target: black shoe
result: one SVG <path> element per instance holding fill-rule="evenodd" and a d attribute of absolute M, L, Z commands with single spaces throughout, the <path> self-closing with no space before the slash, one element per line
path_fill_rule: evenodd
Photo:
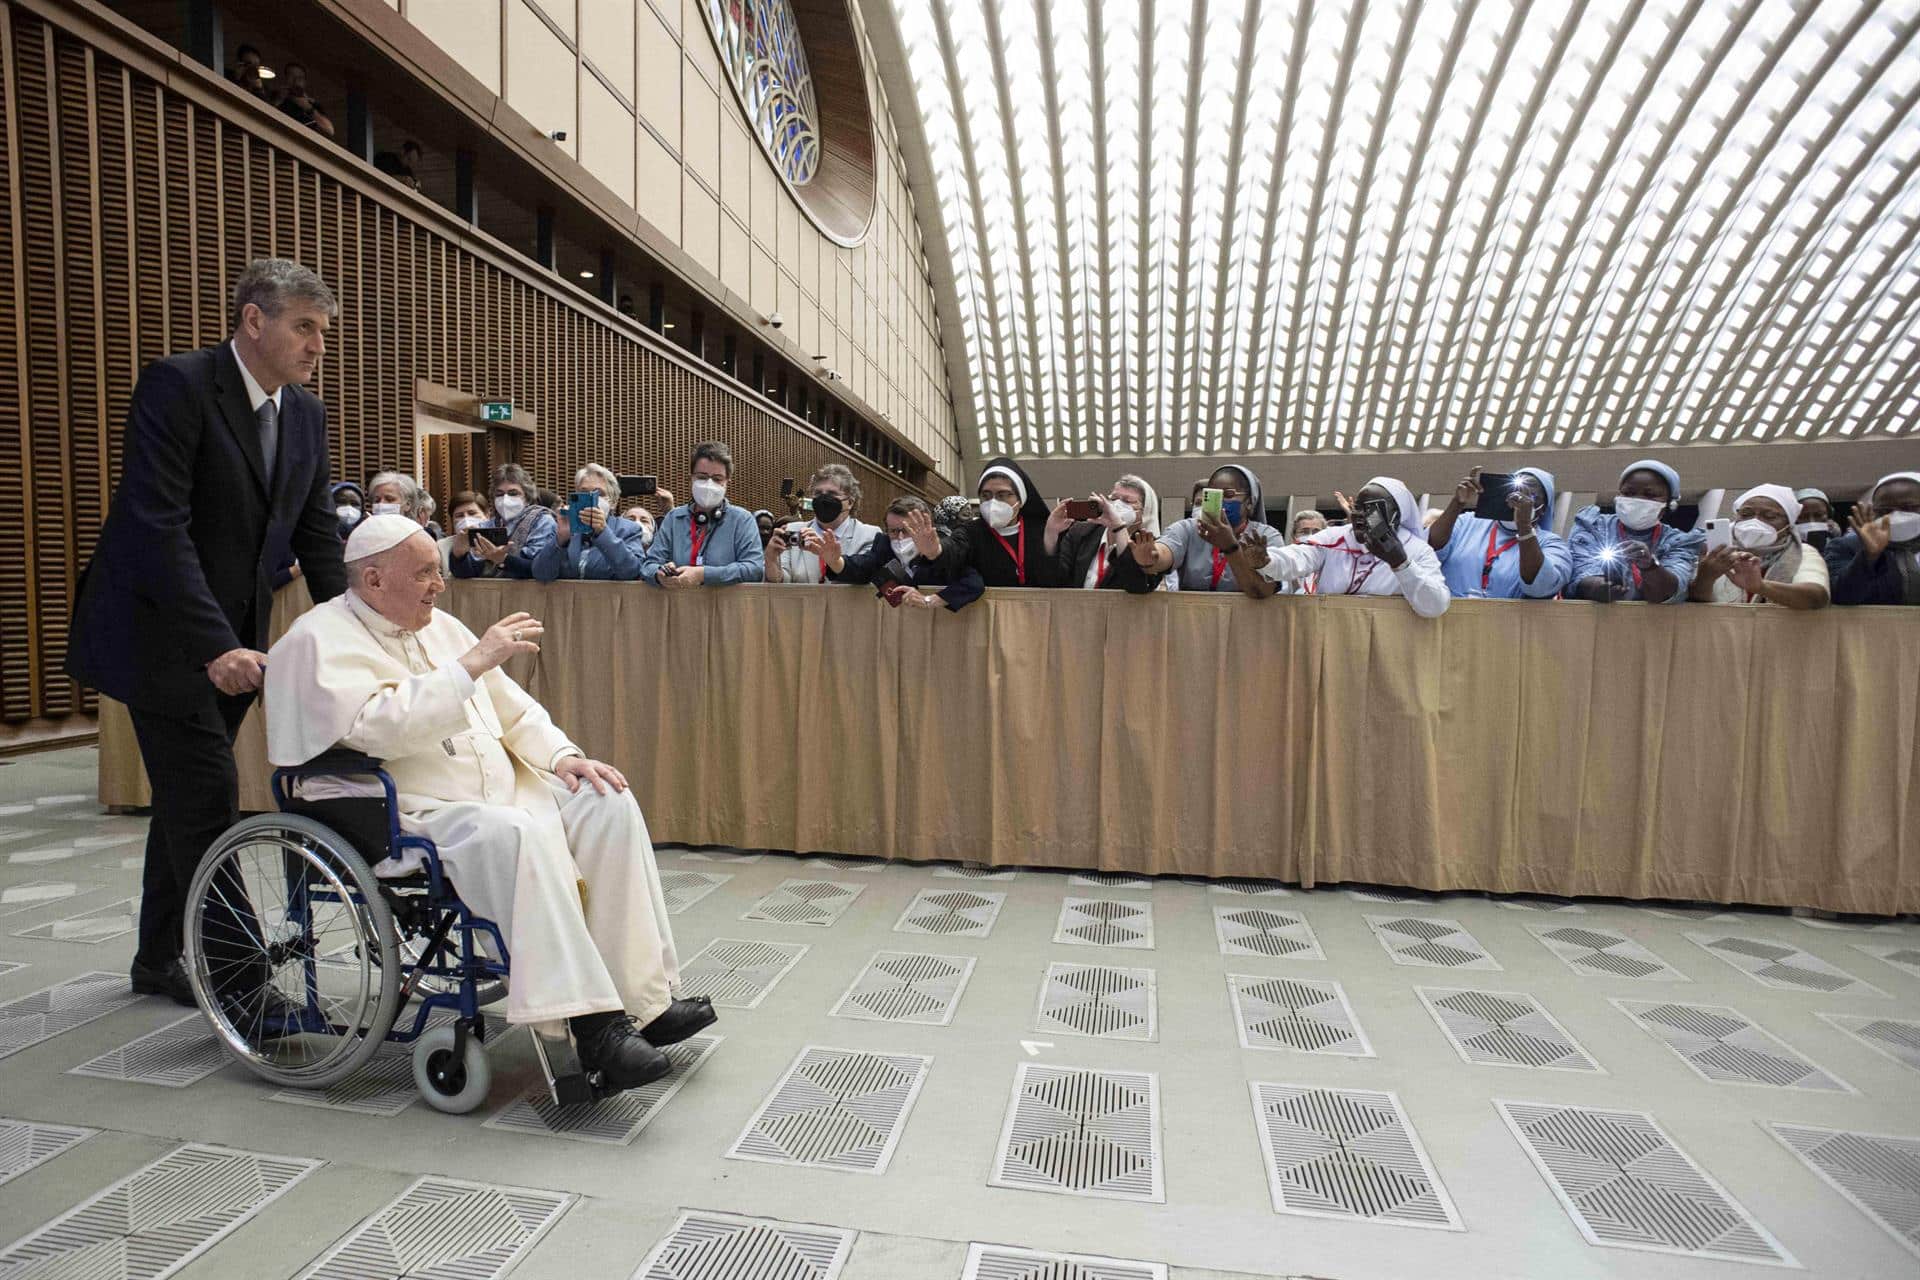
<path fill-rule="evenodd" d="M 235 1028 L 256 1042 L 272 1041 L 301 1033 L 301 1011 L 271 986 L 262 986 L 245 992 L 224 994 L 219 997 L 221 1010 Z"/>
<path fill-rule="evenodd" d="M 570 1019 L 577 1053 L 584 1071 L 600 1074 L 602 1092 L 617 1092 L 637 1088 L 660 1079 L 669 1074 L 672 1068 L 670 1060 L 636 1031 L 632 1019 L 624 1014 L 596 1014 Z"/>
<path fill-rule="evenodd" d="M 181 959 L 176 956 L 165 968 L 151 968 L 135 959 L 130 966 L 130 979 L 133 992 L 137 995 L 163 995 L 184 1006 L 196 1007 L 196 1001 Z"/>
<path fill-rule="evenodd" d="M 654 1047 L 662 1047 L 683 1041 L 717 1021 L 717 1015 L 709 998 L 675 999 L 667 1010 L 641 1029 L 640 1034 Z"/>

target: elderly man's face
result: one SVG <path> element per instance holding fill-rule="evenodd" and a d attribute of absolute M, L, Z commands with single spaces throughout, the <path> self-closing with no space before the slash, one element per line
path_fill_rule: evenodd
<path fill-rule="evenodd" d="M 437 545 L 423 532 L 409 537 L 375 559 L 377 563 L 361 572 L 356 588 L 357 594 L 386 620 L 406 630 L 415 631 L 422 629 L 431 621 L 435 602 L 446 586 L 441 570 Z"/>

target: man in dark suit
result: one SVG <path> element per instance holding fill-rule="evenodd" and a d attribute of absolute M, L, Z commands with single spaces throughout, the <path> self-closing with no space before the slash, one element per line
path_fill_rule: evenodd
<path fill-rule="evenodd" d="M 263 679 L 275 562 L 289 546 L 317 603 L 345 590 L 341 545 L 329 485 L 325 406 L 304 387 L 316 370 L 337 303 L 317 274 L 288 259 L 258 259 L 245 268 L 234 289 L 235 329 L 230 342 L 161 359 L 145 369 L 132 395 L 123 450 L 122 477 L 78 594 L 65 669 L 73 678 L 127 704 L 152 788 L 153 814 L 146 850 L 138 947 L 131 971 L 134 991 L 194 1003 L 181 962 L 186 891 L 206 849 L 237 817 L 237 777 L 232 740 Z"/>

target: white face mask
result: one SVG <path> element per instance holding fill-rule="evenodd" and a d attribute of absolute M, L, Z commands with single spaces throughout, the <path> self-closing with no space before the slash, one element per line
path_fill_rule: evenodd
<path fill-rule="evenodd" d="M 1920 537 L 1920 512 L 1902 511 L 1888 512 L 1890 541 L 1897 543 L 1903 543 Z"/>
<path fill-rule="evenodd" d="M 724 500 L 726 487 L 724 483 L 710 478 L 698 478 L 691 482 L 691 493 L 695 504 L 704 510 L 711 510 L 720 506 Z"/>
<path fill-rule="evenodd" d="M 904 563 L 911 561 L 916 552 L 916 544 L 911 537 L 889 538 L 893 551 L 897 559 Z"/>
<path fill-rule="evenodd" d="M 401 514 L 403 510 L 403 504 L 398 502 L 388 502 L 376 501 L 371 508 L 373 514 Z"/>
<path fill-rule="evenodd" d="M 1108 503 L 1113 518 L 1119 527 L 1124 528 L 1132 526 L 1138 517 L 1138 511 L 1133 505 L 1123 500 L 1113 500 Z"/>
<path fill-rule="evenodd" d="M 1773 527 L 1765 521 L 1757 519 L 1739 520 L 1732 528 L 1733 537 L 1736 544 L 1747 549 L 1766 548 L 1779 540 L 1779 535 Z"/>
<path fill-rule="evenodd" d="M 357 522 L 361 516 L 361 511 L 359 507 L 348 504 L 341 504 L 336 507 L 336 515 L 339 520 L 347 522 Z"/>
<path fill-rule="evenodd" d="M 526 510 L 526 499 L 519 495 L 505 494 L 496 496 L 494 500 L 495 512 L 503 522 L 512 522 Z"/>
<path fill-rule="evenodd" d="M 1657 523 L 1665 508 L 1665 504 L 1657 500 L 1639 497 L 1619 496 L 1615 502 L 1615 514 L 1625 528 L 1637 531 L 1649 529 Z"/>
<path fill-rule="evenodd" d="M 982 502 L 980 508 L 980 515 L 989 527 L 1004 533 L 1013 525 L 1016 513 L 1011 504 L 997 499 L 990 499 Z"/>
<path fill-rule="evenodd" d="M 473 515 L 459 518 L 456 522 L 456 530 L 463 531 L 478 527 L 484 527 L 487 521 L 485 516 Z"/>

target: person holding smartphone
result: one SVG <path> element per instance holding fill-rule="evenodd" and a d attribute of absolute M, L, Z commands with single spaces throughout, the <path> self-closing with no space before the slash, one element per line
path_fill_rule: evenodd
<path fill-rule="evenodd" d="M 1675 529 L 1664 521 L 1681 499 L 1678 471 L 1659 460 L 1649 459 L 1630 464 L 1621 474 L 1611 513 L 1594 504 L 1577 513 L 1569 540 L 1573 582 L 1567 597 L 1600 602 L 1639 600 L 1676 604 L 1685 600 L 1705 544 L 1704 532 Z"/>
<path fill-rule="evenodd" d="M 1131 536 L 1131 549 L 1138 564 L 1151 579 L 1169 573 L 1175 575 L 1179 591 L 1228 592 L 1239 590 L 1258 598 L 1273 594 L 1273 584 L 1260 575 L 1273 552 L 1286 544 L 1284 532 L 1267 524 L 1260 480 L 1251 469 L 1239 464 L 1224 464 L 1213 471 L 1194 515 L 1171 526 L 1156 537 L 1137 529 Z M 1152 580 L 1126 589 L 1139 593 L 1155 588 Z"/>
<path fill-rule="evenodd" d="M 1553 474 L 1536 467 L 1520 467 L 1495 490 L 1482 484 L 1482 468 L 1476 467 L 1459 482 L 1447 507 L 1428 530 L 1429 545 L 1435 551 L 1454 597 L 1550 599 L 1560 594 L 1571 580 L 1572 557 L 1566 541 L 1552 530 L 1556 490 Z"/>
<path fill-rule="evenodd" d="M 1821 555 L 1801 542 L 1793 527 L 1800 515 L 1800 504 L 1788 486 L 1766 483 L 1746 491 L 1736 501 L 1731 545 L 1710 549 L 1702 559 L 1688 598 L 1704 603 L 1772 603 L 1799 610 L 1824 608 L 1830 601 L 1828 568 Z"/>
<path fill-rule="evenodd" d="M 451 558 L 452 573 L 455 578 L 505 577 L 525 579 L 533 577 L 532 560 L 556 540 L 556 518 L 553 512 L 533 500 L 538 491 L 527 472 L 516 463 L 505 463 L 495 469 L 491 487 L 492 505 L 497 524 L 469 530 L 469 553 Z"/>
<path fill-rule="evenodd" d="M 1057 550 L 1059 579 L 1065 586 L 1083 589 L 1128 589 L 1130 584 L 1148 591 L 1154 587 L 1130 552 L 1130 538 L 1137 529 L 1157 538 L 1160 532 L 1158 495 L 1139 475 L 1121 475 L 1105 494 L 1092 494 L 1084 502 L 1062 505 L 1075 521 L 1061 537 Z M 1175 589 L 1171 575 L 1160 578 L 1159 589 Z"/>
<path fill-rule="evenodd" d="M 690 463 L 690 503 L 667 512 L 641 563 L 641 579 L 666 590 L 677 590 L 760 582 L 764 576 L 764 552 L 751 511 L 727 502 L 733 460 L 729 447 L 720 441 L 706 441 L 695 446 Z"/>
<path fill-rule="evenodd" d="M 533 578 L 545 582 L 563 578 L 575 580 L 637 581 L 649 539 L 641 526 L 613 513 L 621 492 L 618 478 L 606 467 L 589 462 L 577 472 L 567 518 L 556 522 L 555 539 L 534 558 L 532 565 Z"/>
<path fill-rule="evenodd" d="M 1832 602 L 1843 606 L 1864 604 L 1920 606 L 1920 471 L 1896 472 L 1880 480 L 1851 514 L 1852 531 L 1826 545 L 1825 558 L 1830 571 Z M 1808 519 L 1803 509 L 1801 523 Z"/>
<path fill-rule="evenodd" d="M 789 526 L 776 526 L 765 546 L 766 582 L 817 585 L 831 581 L 826 564 L 862 554 L 883 534 L 879 528 L 856 519 L 862 488 L 850 469 L 836 462 L 820 466 L 806 484 L 812 519 L 790 534 Z"/>
<path fill-rule="evenodd" d="M 1274 552 L 1261 574 L 1273 582 L 1290 583 L 1316 578 L 1318 595 L 1404 596 L 1416 614 L 1430 618 L 1446 613 L 1451 596 L 1436 555 L 1426 541 L 1419 504 L 1407 486 L 1392 477 L 1374 477 L 1353 497 L 1351 523 L 1324 529 Z"/>

